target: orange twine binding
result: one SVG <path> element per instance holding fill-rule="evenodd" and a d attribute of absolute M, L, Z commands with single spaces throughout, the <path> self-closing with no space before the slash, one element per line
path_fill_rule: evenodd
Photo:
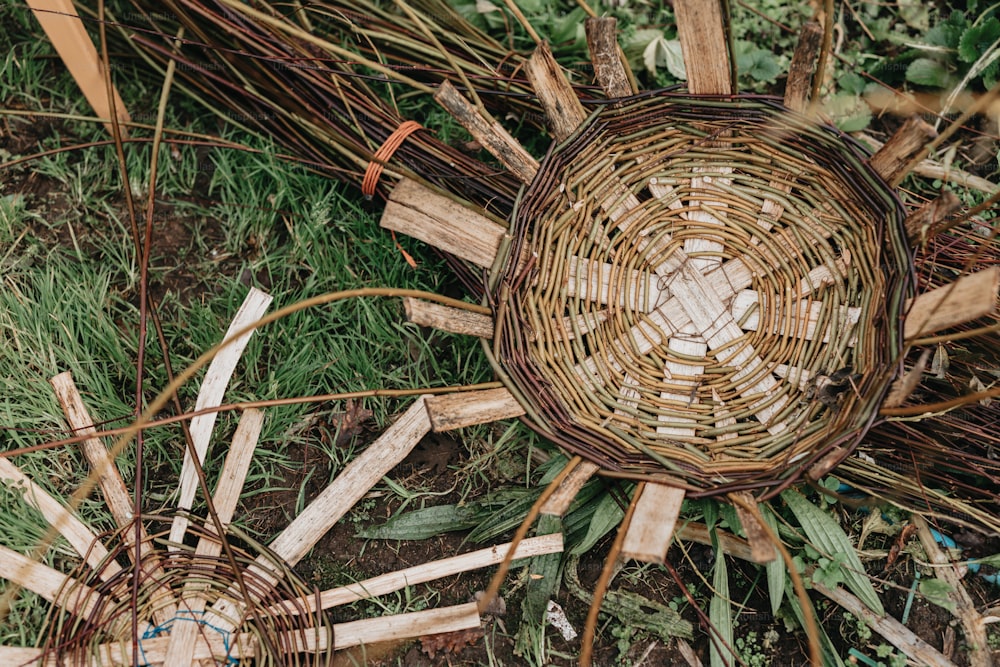
<path fill-rule="evenodd" d="M 366 170 L 362 184 L 362 192 L 367 198 L 374 195 L 376 186 L 384 168 L 385 164 L 408 136 L 418 130 L 423 129 L 421 125 L 415 121 L 410 120 L 402 123 L 385 141 L 375 153 Z"/>

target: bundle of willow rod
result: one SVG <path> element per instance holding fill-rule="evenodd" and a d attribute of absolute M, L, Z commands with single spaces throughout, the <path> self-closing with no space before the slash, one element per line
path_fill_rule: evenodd
<path fill-rule="evenodd" d="M 902 224 L 904 209 L 892 190 L 869 168 L 860 149 L 834 128 L 815 125 L 768 98 L 717 99 L 660 93 L 619 107 L 608 106 L 574 137 L 551 152 L 517 208 L 514 225 L 515 245 L 494 297 L 501 312 L 495 355 L 530 408 L 534 427 L 566 448 L 623 475 L 687 486 L 694 495 L 787 484 L 837 446 L 846 457 L 870 426 L 894 372 L 901 348 L 899 314 L 912 285 Z"/>

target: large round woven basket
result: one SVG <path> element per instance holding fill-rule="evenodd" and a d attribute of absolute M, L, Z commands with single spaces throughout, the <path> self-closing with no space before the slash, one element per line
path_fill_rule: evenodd
<path fill-rule="evenodd" d="M 782 485 L 825 457 L 846 456 L 868 428 L 895 372 L 901 347 L 900 314 L 911 284 L 900 200 L 867 164 L 865 151 L 843 133 L 786 110 L 775 99 L 750 96 L 727 98 L 660 93 L 598 111 L 569 139 L 551 150 L 513 215 L 513 244 L 492 296 L 498 313 L 494 351 L 536 430 L 615 475 L 669 482 L 696 495 Z"/>

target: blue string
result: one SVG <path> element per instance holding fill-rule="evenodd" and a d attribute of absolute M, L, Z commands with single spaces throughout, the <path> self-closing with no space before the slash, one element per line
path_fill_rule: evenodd
<path fill-rule="evenodd" d="M 194 612 L 187 610 L 178 610 L 177 615 L 158 625 L 148 627 L 141 637 L 139 644 L 139 650 L 143 666 L 150 664 L 146 659 L 141 640 L 159 637 L 163 633 L 171 630 L 175 621 L 184 621 L 193 622 L 213 630 L 222 637 L 227 659 L 227 665 L 238 665 L 240 660 L 230 655 L 230 644 L 231 632 L 220 627 L 213 625 L 202 619 L 190 617 L 191 614 L 204 615 L 205 611 Z"/>

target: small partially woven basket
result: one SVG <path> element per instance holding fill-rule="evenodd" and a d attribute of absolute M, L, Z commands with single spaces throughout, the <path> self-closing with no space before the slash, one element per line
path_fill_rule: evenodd
<path fill-rule="evenodd" d="M 513 219 L 514 242 L 492 294 L 498 318 L 493 351 L 535 428 L 570 451 L 599 464 L 606 472 L 682 486 L 693 496 L 784 484 L 833 451 L 846 456 L 870 425 L 894 374 L 901 347 L 900 315 L 911 285 L 903 225 L 904 208 L 892 189 L 867 165 L 865 152 L 846 135 L 791 112 L 769 97 L 720 98 L 660 93 L 599 111 L 569 140 L 553 148 L 520 201 Z"/>

